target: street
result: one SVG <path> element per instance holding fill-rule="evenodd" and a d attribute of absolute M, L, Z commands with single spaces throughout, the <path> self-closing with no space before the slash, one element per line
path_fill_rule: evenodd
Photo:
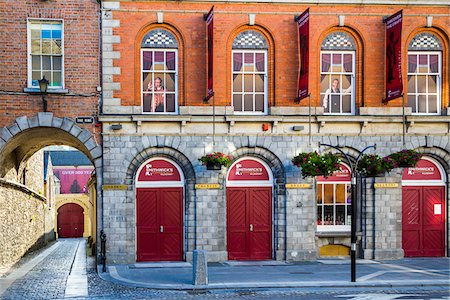
<path fill-rule="evenodd" d="M 199 290 L 160 290 L 126 286 L 103 280 L 97 274 L 93 258 L 85 255 L 85 241 L 81 239 L 62 239 L 44 249 L 25 258 L 10 272 L 0 277 L 0 299 L 62 299 L 66 298 L 75 299 L 346 299 L 363 300 L 378 299 L 382 300 L 399 299 L 450 299 L 449 286 L 444 284 L 427 286 L 401 284 L 390 287 L 363 286 L 359 287 L 328 287 L 272 288 L 223 289 Z M 442 266 L 442 270 L 439 275 L 448 279 L 448 266 Z M 396 274 L 398 280 L 402 273 Z M 435 270 L 438 266 L 432 266 Z M 372 276 L 378 275 L 373 272 Z"/>

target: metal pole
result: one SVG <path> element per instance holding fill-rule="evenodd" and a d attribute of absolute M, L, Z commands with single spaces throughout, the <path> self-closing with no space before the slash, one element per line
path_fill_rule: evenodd
<path fill-rule="evenodd" d="M 403 141 L 403 146 L 405 146 L 406 126 L 406 122 L 405 107 L 405 103 L 404 94 L 402 94 L 402 111 L 403 133 L 403 137 L 402 135 Z"/>

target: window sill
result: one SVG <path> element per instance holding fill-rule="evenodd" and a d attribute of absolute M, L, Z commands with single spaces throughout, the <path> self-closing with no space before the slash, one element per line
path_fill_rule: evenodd
<path fill-rule="evenodd" d="M 351 232 L 343 231 L 318 231 L 317 233 L 316 231 L 316 236 L 319 237 L 349 237 L 351 236 Z"/>
<path fill-rule="evenodd" d="M 69 92 L 69 90 L 67 89 L 48 89 L 47 92 L 47 94 L 68 94 Z M 24 90 L 22 90 L 26 93 L 39 94 L 41 94 L 39 88 L 24 88 Z"/>

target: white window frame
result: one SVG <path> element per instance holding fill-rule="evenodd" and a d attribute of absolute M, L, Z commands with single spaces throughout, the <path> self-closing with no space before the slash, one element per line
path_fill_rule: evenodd
<path fill-rule="evenodd" d="M 268 53 L 268 49 L 232 49 L 231 64 L 231 102 L 234 109 L 234 95 L 237 94 L 243 95 L 248 94 L 252 94 L 254 99 L 256 92 L 244 92 L 244 85 L 245 83 L 243 75 L 247 74 L 256 75 L 264 74 L 264 111 L 255 111 L 255 103 L 253 100 L 253 111 L 238 111 L 234 110 L 235 115 L 268 115 L 268 59 L 267 61 Z M 255 71 L 251 72 L 247 71 L 234 71 L 234 63 L 233 58 L 235 53 L 242 53 L 243 60 L 242 64 L 244 64 L 244 57 L 245 53 L 253 53 L 251 54 L 260 53 L 264 53 L 264 72 L 259 72 Z M 233 76 L 236 75 L 242 75 L 242 92 L 234 92 L 234 87 Z M 255 81 L 253 78 L 253 89 L 255 86 Z M 244 109 L 244 103 L 243 101 L 242 109 Z"/>
<path fill-rule="evenodd" d="M 65 79 L 64 81 L 65 76 L 64 71 L 65 67 L 64 63 L 65 59 L 65 55 L 64 50 L 65 50 L 64 31 L 64 19 L 52 19 L 44 18 L 40 19 L 32 18 L 27 18 L 27 58 L 28 66 L 27 64 L 28 69 L 27 87 L 30 89 L 35 89 L 39 90 L 39 87 L 33 86 L 32 83 L 32 65 L 31 42 L 31 28 L 30 23 L 36 23 L 55 22 L 61 23 L 61 86 L 48 86 L 48 89 L 55 90 L 59 90 L 64 89 L 65 85 Z M 46 79 L 50 81 L 50 78 L 46 78 Z"/>
<path fill-rule="evenodd" d="M 345 185 L 345 194 L 344 199 L 348 199 L 348 186 L 352 186 L 350 181 L 321 181 L 316 183 L 316 193 L 318 193 L 317 187 L 320 183 L 322 186 L 322 191 L 320 191 L 322 194 L 322 204 L 317 204 L 317 194 L 316 195 L 316 202 L 315 200 L 317 211 L 316 209 L 315 222 L 317 225 L 317 232 L 351 232 L 351 216 L 350 219 L 350 224 L 342 225 L 318 225 L 317 221 L 318 217 L 319 206 L 322 207 L 322 221 L 323 223 L 325 211 L 324 213 L 325 207 L 323 196 L 324 196 L 324 191 L 325 185 L 333 185 L 334 190 L 332 195 L 336 195 L 336 185 L 339 184 Z M 328 204 L 328 206 L 333 206 L 333 219 L 335 222 L 336 216 L 336 205 L 345 206 L 345 210 L 344 215 L 346 219 L 348 215 L 348 211 L 353 203 L 348 204 L 346 201 L 342 204 L 337 204 L 335 196 L 334 196 L 333 200 L 333 204 Z M 348 224 L 348 219 L 344 221 Z"/>
<path fill-rule="evenodd" d="M 416 111 L 411 112 L 414 115 L 440 115 L 441 113 L 442 100 L 441 91 L 442 69 L 442 51 L 414 51 L 410 50 L 412 51 L 408 51 L 408 64 L 409 62 L 409 55 L 414 55 L 418 57 L 420 55 L 428 55 L 428 61 L 430 55 L 438 55 L 438 73 L 410 73 L 408 66 L 407 75 L 407 83 L 409 84 L 409 76 L 415 76 L 415 86 L 417 92 L 417 75 L 426 76 L 430 76 L 435 75 L 437 76 L 436 89 L 437 113 L 421 112 L 417 112 L 419 107 L 418 104 L 418 95 L 423 95 L 427 96 L 427 105 L 426 107 L 428 112 L 428 95 L 433 94 L 428 92 L 428 80 L 426 80 L 426 93 L 420 93 L 414 92 L 416 99 Z M 410 95 L 408 90 L 408 98 L 407 100 L 409 105 L 409 97 Z M 419 64 L 417 59 L 417 69 Z M 428 65 L 429 68 L 429 62 Z M 408 89 L 409 91 L 409 85 Z"/>
<path fill-rule="evenodd" d="M 174 115 L 179 113 L 178 98 L 178 49 L 174 48 L 141 48 L 140 55 L 140 84 L 141 104 L 141 108 L 142 114 L 155 114 Z M 144 93 L 143 80 L 143 76 L 144 72 L 149 73 L 153 74 L 157 73 L 170 74 L 175 74 L 174 79 L 175 77 L 175 83 L 174 81 L 175 89 L 175 112 L 144 112 Z M 155 52 L 175 52 L 175 70 L 170 71 L 166 70 L 150 70 L 152 71 L 146 70 L 144 71 L 143 66 L 143 53 L 148 51 Z M 167 108 L 167 98 L 165 95 L 165 109 Z M 164 64 L 166 64 L 166 56 L 164 53 Z M 152 66 L 155 64 L 154 59 L 153 58 Z M 166 92 L 163 94 L 166 95 L 168 93 Z M 152 57 L 154 58 L 154 53 Z M 164 78 L 165 81 L 165 75 Z"/>
<path fill-rule="evenodd" d="M 319 85 L 321 85 L 320 79 L 322 75 L 330 75 L 330 84 L 329 88 L 331 88 L 332 80 L 332 75 L 341 76 L 346 76 L 351 75 L 351 113 L 346 113 L 342 112 L 342 95 L 341 93 L 340 109 L 341 113 L 331 112 L 324 112 L 325 115 L 355 115 L 355 93 L 356 89 L 355 85 L 356 85 L 355 79 L 356 69 L 355 71 L 356 63 L 356 50 L 321 50 L 320 55 L 320 72 Z M 344 72 L 322 72 L 322 54 L 330 54 L 332 58 L 332 54 L 352 54 L 352 73 Z M 320 90 L 320 101 L 324 100 L 323 99 L 324 95 Z M 340 80 L 340 90 L 342 90 L 342 80 Z M 330 63 L 330 70 L 332 66 Z"/>

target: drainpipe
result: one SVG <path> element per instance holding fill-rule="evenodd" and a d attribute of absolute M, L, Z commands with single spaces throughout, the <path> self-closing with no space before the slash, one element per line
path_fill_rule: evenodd
<path fill-rule="evenodd" d="M 375 231 L 376 224 L 375 219 L 376 221 L 375 202 L 375 193 L 376 195 L 375 188 L 375 177 L 373 177 L 372 184 L 372 198 L 373 214 L 372 219 L 373 217 L 372 236 L 372 258 L 374 261 L 375 257 L 375 248 L 376 248 L 375 244 L 376 240 Z"/>
<path fill-rule="evenodd" d="M 286 187 L 284 190 L 284 229 L 284 256 L 286 262 L 287 260 L 287 196 Z M 286 184 L 286 175 L 284 171 L 284 184 Z"/>
<path fill-rule="evenodd" d="M 367 181 L 365 177 L 364 176 L 362 186 L 363 190 L 362 194 L 364 198 L 364 214 L 365 215 L 361 214 L 361 217 L 364 216 L 363 227 L 364 228 L 363 233 L 363 245 L 364 251 L 367 247 L 367 185 Z"/>
<path fill-rule="evenodd" d="M 196 193 L 195 184 L 194 185 L 194 250 L 197 250 L 197 197 Z"/>

